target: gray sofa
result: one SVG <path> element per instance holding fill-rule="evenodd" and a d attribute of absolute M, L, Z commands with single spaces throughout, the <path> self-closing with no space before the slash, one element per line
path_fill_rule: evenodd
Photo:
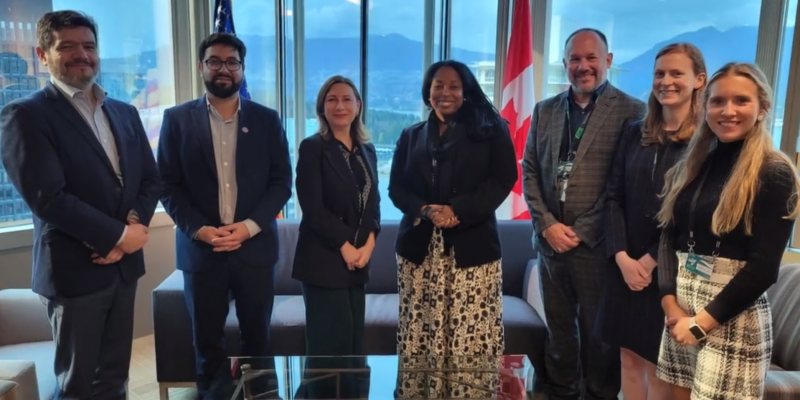
<path fill-rule="evenodd" d="M 764 400 L 779 400 L 800 399 L 800 289 L 800 264 L 784 264 L 781 268 L 777 283 L 768 290 L 768 298 L 770 303 L 773 320 L 773 349 L 772 366 L 767 376 Z"/>
<path fill-rule="evenodd" d="M 503 249 L 503 299 L 506 354 L 527 354 L 536 369 L 542 372 L 544 361 L 543 354 L 546 328 L 542 319 L 535 260 L 536 254 L 531 245 L 532 226 L 529 221 L 499 221 L 499 227 Z M 191 385 L 195 378 L 193 349 L 190 319 L 184 298 L 182 273 L 176 270 L 152 292 L 157 377 L 163 396 L 167 388 Z M 399 221 L 384 221 L 372 258 L 370 282 L 367 286 L 366 325 L 367 330 L 365 348 L 367 355 L 395 355 L 398 317 L 397 270 L 393 247 Z M 271 325 L 273 350 L 276 355 L 305 355 L 304 328 L 304 306 L 299 283 L 291 278 L 292 263 L 298 234 L 298 221 L 280 220 L 278 224 L 280 243 L 280 259 L 276 267 L 275 302 Z M 235 307 L 232 302 L 226 325 L 227 352 L 231 355 L 239 355 L 239 341 Z"/>

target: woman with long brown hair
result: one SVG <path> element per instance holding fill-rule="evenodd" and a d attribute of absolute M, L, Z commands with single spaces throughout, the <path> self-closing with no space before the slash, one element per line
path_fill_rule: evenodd
<path fill-rule="evenodd" d="M 660 231 L 655 215 L 660 208 L 659 194 L 663 187 L 665 174 L 677 161 L 702 118 L 703 108 L 702 94 L 707 76 L 705 62 L 700 50 L 688 43 L 674 43 L 663 48 L 656 54 L 652 87 L 645 119 L 628 125 L 623 133 L 608 184 L 605 212 L 606 245 L 609 257 L 614 258 L 616 268 L 609 268 L 607 283 L 598 316 L 597 333 L 604 341 L 621 348 L 621 387 L 626 400 L 664 399 L 669 397 L 670 387 L 655 376 L 656 366 L 664 323 L 664 314 L 661 308 L 657 277 L 653 274 L 657 264 Z"/>
<path fill-rule="evenodd" d="M 772 326 L 770 307 L 765 292 L 777 280 L 780 263 L 792 231 L 793 221 L 799 213 L 797 198 L 800 187 L 797 169 L 786 155 L 773 148 L 769 130 L 772 91 L 762 71 L 756 65 L 745 63 L 728 63 L 710 78 L 705 94 L 706 118 L 690 142 L 684 156 L 667 175 L 662 208 L 657 216 L 663 229 L 659 257 L 659 282 L 667 325 L 664 333 L 657 371 L 658 376 L 673 386 L 674 399 L 721 399 L 753 400 L 761 399 L 771 358 Z"/>

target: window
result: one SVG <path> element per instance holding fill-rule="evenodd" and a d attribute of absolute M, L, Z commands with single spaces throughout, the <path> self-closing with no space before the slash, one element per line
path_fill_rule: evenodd
<path fill-rule="evenodd" d="M 495 54 L 497 47 L 497 24 L 498 0 L 490 1 L 484 0 L 480 2 L 453 1 L 452 8 L 450 54 L 450 58 L 463 62 L 470 66 L 484 92 L 493 103 L 494 100 L 494 88 L 495 84 L 494 77 L 496 61 Z M 504 60 L 500 60 L 498 64 L 502 66 Z"/>
<path fill-rule="evenodd" d="M 565 40 L 572 31 L 584 27 L 600 29 L 607 37 L 610 50 L 615 56 L 607 78 L 611 83 L 626 93 L 646 101 L 650 93 L 655 55 L 664 45 L 674 42 L 689 42 L 695 45 L 703 52 L 709 75 L 729 61 L 755 62 L 759 18 L 762 5 L 760 0 L 742 0 L 733 8 L 723 0 L 706 1 L 701 3 L 685 1 L 635 0 L 596 3 L 577 0 L 553 0 L 550 22 L 549 42 L 545 47 L 547 51 L 546 89 L 544 95 L 549 98 L 563 91 L 570 85 L 562 64 Z"/>
<path fill-rule="evenodd" d="M 365 122 L 377 151 L 379 189 L 381 197 L 381 220 L 400 220 L 403 213 L 396 209 L 388 195 L 389 176 L 395 146 L 403 129 L 421 120 L 425 114 L 421 97 L 421 89 L 424 70 L 424 27 L 421 16 L 424 9 L 424 0 L 389 0 L 375 3 L 369 11 L 368 24 L 367 57 L 367 103 L 368 109 Z"/>
<path fill-rule="evenodd" d="M 778 75 L 776 80 L 778 83 L 775 88 L 774 95 L 775 100 L 773 110 L 772 120 L 773 142 L 775 148 L 780 148 L 782 135 L 784 114 L 791 59 L 793 40 L 797 10 L 798 0 L 791 0 L 786 3 L 785 17 L 785 21 L 781 43 L 780 55 L 778 59 Z"/>
<path fill-rule="evenodd" d="M 153 150 L 157 147 L 163 109 L 175 105 L 174 70 L 170 2 L 155 0 L 147 0 L 135 2 L 104 2 L 93 0 L 28 0 L 13 2 L 0 8 L 0 87 L 0 107 L 17 98 L 25 96 L 44 87 L 49 78 L 47 68 L 40 64 L 35 54 L 36 40 L 36 24 L 39 17 L 47 11 L 70 9 L 84 12 L 93 17 L 98 25 L 99 47 L 101 58 L 101 71 L 97 81 L 111 97 L 137 106 Z M 0 166 L 0 228 L 31 223 L 31 212 L 8 180 L 4 168 Z"/>
<path fill-rule="evenodd" d="M 245 62 L 245 78 L 248 90 L 252 100 L 268 107 L 275 109 L 278 103 L 276 66 L 278 59 L 276 50 L 275 29 L 275 6 L 273 1 L 257 0 L 237 0 L 232 8 L 237 37 L 242 40 L 246 47 L 247 51 Z"/>

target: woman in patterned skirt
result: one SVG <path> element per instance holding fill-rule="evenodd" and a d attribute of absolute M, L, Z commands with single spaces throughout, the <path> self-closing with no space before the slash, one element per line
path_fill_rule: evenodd
<path fill-rule="evenodd" d="M 794 219 L 800 211 L 797 200 L 800 184 L 795 166 L 784 154 L 773 148 L 769 120 L 772 92 L 763 73 L 754 64 L 728 63 L 711 77 L 704 97 L 707 111 L 705 121 L 691 140 L 684 156 L 668 174 L 663 205 L 658 217 L 663 227 L 659 258 L 659 280 L 666 323 L 656 375 L 673 385 L 674 399 L 724 399 L 751 400 L 761 399 L 772 352 L 772 332 L 770 308 L 765 292 L 776 281 L 782 256 L 791 234 Z"/>
<path fill-rule="evenodd" d="M 671 398 L 670 386 L 656 377 L 655 373 L 664 323 L 664 314 L 661 306 L 656 269 L 660 232 L 655 216 L 662 205 L 658 196 L 663 188 L 665 172 L 673 166 L 685 149 L 703 116 L 703 93 L 706 77 L 706 66 L 701 52 L 693 45 L 686 43 L 673 43 L 661 49 L 655 59 L 652 89 L 645 119 L 628 125 L 623 132 L 609 179 L 605 208 L 606 247 L 610 258 L 615 260 L 616 266 L 608 269 L 608 278 L 599 309 L 595 332 L 605 342 L 621 348 L 621 380 L 623 397 L 628 400 L 656 400 Z"/>
<path fill-rule="evenodd" d="M 426 72 L 422 89 L 424 103 L 433 109 L 427 121 L 406 128 L 399 138 L 394 155 L 389 184 L 389 197 L 403 214 L 395 245 L 398 260 L 399 318 L 397 350 L 400 360 L 397 388 L 397 396 L 404 398 L 492 397 L 498 388 L 497 374 L 465 372 L 471 368 L 496 369 L 504 350 L 501 251 L 495 211 L 505 200 L 517 180 L 516 156 L 507 125 L 481 89 L 475 77 L 465 64 L 455 61 L 442 61 L 432 65 Z M 413 372 L 417 368 L 435 369 L 464 369 L 463 373 L 433 373 Z"/>

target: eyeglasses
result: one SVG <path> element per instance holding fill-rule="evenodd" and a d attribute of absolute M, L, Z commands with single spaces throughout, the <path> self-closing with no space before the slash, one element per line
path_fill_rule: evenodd
<path fill-rule="evenodd" d="M 222 67 L 224 63 L 226 68 L 230 71 L 236 71 L 240 69 L 242 65 L 241 61 L 235 60 L 230 60 L 222 61 L 218 59 L 209 59 L 204 62 L 209 69 L 213 71 L 219 71 Z"/>

